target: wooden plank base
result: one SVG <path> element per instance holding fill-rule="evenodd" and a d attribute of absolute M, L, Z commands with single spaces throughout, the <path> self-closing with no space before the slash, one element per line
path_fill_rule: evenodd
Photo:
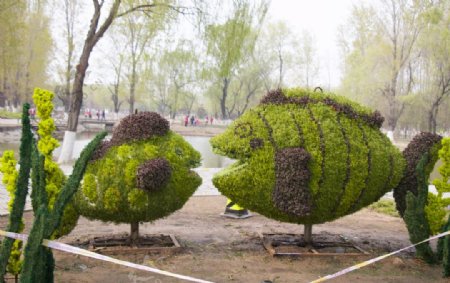
<path fill-rule="evenodd" d="M 303 238 L 303 234 L 284 234 L 264 233 L 259 235 L 262 239 L 263 245 L 268 252 L 273 256 L 362 256 L 370 254 L 357 246 L 347 241 L 338 235 L 326 234 L 328 235 L 313 235 L 313 241 L 312 245 L 307 245 Z"/>
<path fill-rule="evenodd" d="M 159 234 L 146 235 L 140 236 L 136 245 L 130 245 L 128 233 L 123 235 L 118 235 L 106 237 L 96 237 L 89 241 L 89 250 L 102 254 L 108 255 L 153 254 L 158 254 L 171 255 L 181 251 L 183 249 L 174 235 L 170 234 L 169 235 Z"/>

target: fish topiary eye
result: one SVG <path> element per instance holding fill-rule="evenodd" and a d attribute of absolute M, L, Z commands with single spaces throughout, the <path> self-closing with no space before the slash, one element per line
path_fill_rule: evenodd
<path fill-rule="evenodd" d="M 175 152 L 178 156 L 182 156 L 183 154 L 183 150 L 181 148 L 177 147 L 175 148 Z"/>
<path fill-rule="evenodd" d="M 254 138 L 250 140 L 250 146 L 252 149 L 256 149 L 261 148 L 264 146 L 264 141 L 260 138 Z"/>
<path fill-rule="evenodd" d="M 235 126 L 235 135 L 241 138 L 245 138 L 251 136 L 253 133 L 253 129 L 250 123 L 241 123 Z"/>

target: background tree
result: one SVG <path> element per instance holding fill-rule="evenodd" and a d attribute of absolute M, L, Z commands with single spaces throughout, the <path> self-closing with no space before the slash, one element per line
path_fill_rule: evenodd
<path fill-rule="evenodd" d="M 35 85 L 42 85 L 46 80 L 46 71 L 49 51 L 52 43 L 49 32 L 49 22 L 44 12 L 45 1 L 30 2 L 26 1 L 2 1 L 0 8 L 0 40 L 2 43 L 0 47 L 0 91 L 4 93 L 12 106 L 16 108 L 24 101 L 31 102 L 31 88 Z"/>
<path fill-rule="evenodd" d="M 450 95 L 450 5 L 448 1 L 441 1 L 435 6 L 430 8 L 425 17 L 427 24 L 419 38 L 420 55 L 415 70 L 415 79 L 420 98 L 425 108 L 427 123 L 427 130 L 436 134 L 437 126 L 437 118 L 440 107 Z"/>
<path fill-rule="evenodd" d="M 195 52 L 195 48 L 192 41 L 181 40 L 177 45 L 174 50 L 164 52 L 160 60 L 159 67 L 159 71 L 168 78 L 168 90 L 170 98 L 168 104 L 170 111 L 170 117 L 174 119 L 184 102 L 189 101 L 187 104 L 193 103 L 190 95 L 192 86 L 194 83 L 198 81 L 199 67 L 199 63 L 198 56 Z"/>
<path fill-rule="evenodd" d="M 349 26 L 352 33 L 351 44 L 347 44 L 351 49 L 350 53 L 346 54 L 343 83 L 346 91 L 355 94 L 359 92 L 367 92 L 373 101 L 379 102 L 377 106 L 383 110 L 388 130 L 394 131 L 398 121 L 405 109 L 405 103 L 401 98 L 410 94 L 413 87 L 412 65 L 417 55 L 416 48 L 418 36 L 423 28 L 423 22 L 421 16 L 424 10 L 424 3 L 416 1 L 402 0 L 383 0 L 379 5 L 367 6 L 362 5 L 355 7 L 352 13 Z"/>
<path fill-rule="evenodd" d="M 111 4 L 109 11 L 101 21 L 101 14 L 105 9 L 105 1 L 93 0 L 94 12 L 91 18 L 90 25 L 88 31 L 78 63 L 76 66 L 76 71 L 72 91 L 72 99 L 71 106 L 69 110 L 68 121 L 68 130 L 65 134 L 64 140 L 59 159 L 59 162 L 65 162 L 71 159 L 76 132 L 78 124 L 78 120 L 83 100 L 83 87 L 89 63 L 89 59 L 94 48 L 100 39 L 110 27 L 113 22 L 117 17 L 121 17 L 133 12 L 138 12 L 151 13 L 160 8 L 166 9 L 168 7 L 182 13 L 183 9 L 172 6 L 172 1 L 168 0 L 159 2 L 147 1 L 133 1 L 133 6 L 120 10 L 122 1 L 118 0 L 114 0 Z"/>
<path fill-rule="evenodd" d="M 71 92 L 71 84 L 75 73 L 74 66 L 74 61 L 76 54 L 76 45 L 78 42 L 76 26 L 79 22 L 80 11 L 82 10 L 83 6 L 78 0 L 65 0 L 61 1 L 56 1 L 53 4 L 52 9 L 56 10 L 61 9 L 61 16 L 64 28 L 62 29 L 58 28 L 58 31 L 62 31 L 63 41 L 56 44 L 54 52 L 63 56 L 63 58 L 60 63 L 62 65 L 57 67 L 59 73 L 61 73 L 61 85 L 56 86 L 55 93 L 58 98 L 63 104 L 66 112 L 68 111 L 71 102 L 70 98 Z"/>
<path fill-rule="evenodd" d="M 115 77 L 111 87 L 110 85 L 108 88 L 109 92 L 110 90 L 111 98 L 113 105 L 114 113 L 118 114 L 120 110 L 122 103 L 126 100 L 120 99 L 121 86 L 123 66 L 124 56 L 120 53 L 116 62 L 112 62 L 112 65 L 114 72 Z"/>
<path fill-rule="evenodd" d="M 252 5 L 248 1 L 242 0 L 233 2 L 232 15 L 222 24 L 217 23 L 208 25 L 205 32 L 205 37 L 207 44 L 207 53 L 210 57 L 210 70 L 212 79 L 221 90 L 221 94 L 218 98 L 220 105 L 221 114 L 223 119 L 228 118 L 226 108 L 226 104 L 228 96 L 228 89 L 234 74 L 245 54 L 251 53 L 253 51 L 260 27 L 265 17 L 268 7 L 268 2 L 262 1 Z"/>
<path fill-rule="evenodd" d="M 315 45 L 315 40 L 312 34 L 304 30 L 300 39 L 297 44 L 298 54 L 296 61 L 296 66 L 298 66 L 298 76 L 302 85 L 303 85 L 307 88 L 314 88 L 314 82 L 317 78 L 319 71 L 319 64 L 317 56 L 317 48 Z"/>
<path fill-rule="evenodd" d="M 278 21 L 280 22 L 268 23 L 261 34 L 256 43 L 253 57 L 258 59 L 253 62 L 259 65 L 259 69 L 260 75 L 263 80 L 266 92 L 285 86 L 287 83 L 285 78 L 287 73 L 295 69 L 293 65 L 293 58 L 297 52 L 295 44 L 295 32 L 287 26 L 285 22 Z"/>
<path fill-rule="evenodd" d="M 134 13 L 126 15 L 117 22 L 118 26 L 117 30 L 121 33 L 122 38 L 126 40 L 126 52 L 124 53 L 125 59 L 126 72 L 124 75 L 126 76 L 129 88 L 129 96 L 128 100 L 129 106 L 129 114 L 134 113 L 136 97 L 136 88 L 139 81 L 139 74 L 141 73 L 143 64 L 142 63 L 146 50 L 150 43 L 155 37 L 165 26 L 170 25 L 169 21 L 170 17 L 169 13 L 173 11 L 168 8 L 169 7 L 163 6 L 158 8 L 158 13 L 153 13 L 151 17 L 150 17 L 143 13 Z M 127 9 L 132 9 L 135 1 L 129 1 L 122 6 Z"/>

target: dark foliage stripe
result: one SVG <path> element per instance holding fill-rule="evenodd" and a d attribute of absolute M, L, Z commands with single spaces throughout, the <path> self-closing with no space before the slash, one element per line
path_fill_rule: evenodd
<path fill-rule="evenodd" d="M 313 98 L 309 96 L 295 97 L 286 97 L 283 93 L 281 89 L 277 89 L 277 90 L 269 92 L 260 102 L 262 104 L 273 104 L 277 105 L 288 104 L 295 104 L 303 106 L 309 104 L 314 104 L 323 103 L 333 108 L 337 113 L 342 113 L 351 119 L 361 119 L 371 126 L 376 128 L 380 128 L 384 122 L 384 118 L 377 110 L 370 115 L 362 113 L 359 113 L 353 109 L 350 105 L 342 104 L 333 99 L 329 97 L 325 97 L 324 99 L 319 99 Z"/>
<path fill-rule="evenodd" d="M 345 194 L 347 185 L 350 179 L 350 156 L 351 148 L 349 139 L 346 133 L 344 128 L 341 123 L 341 118 L 339 114 L 337 116 L 337 124 L 338 124 L 342 134 L 344 138 L 345 143 L 347 147 L 346 171 L 346 175 L 344 180 L 342 189 L 340 194 L 337 199 L 336 204 L 332 211 L 333 214 L 336 215 L 337 210 L 341 203 L 342 199 Z"/>
<path fill-rule="evenodd" d="M 258 115 L 265 125 L 267 129 L 269 136 L 269 140 L 276 151 L 278 148 L 278 147 L 273 137 L 273 130 L 269 123 L 265 117 L 261 112 L 257 112 Z"/>

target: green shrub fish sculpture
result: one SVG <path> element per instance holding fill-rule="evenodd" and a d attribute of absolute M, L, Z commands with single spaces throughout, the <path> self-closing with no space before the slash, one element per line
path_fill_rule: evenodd
<path fill-rule="evenodd" d="M 191 168 L 197 167 L 200 163 L 200 154 L 196 151 L 179 135 L 169 130 L 169 122 L 156 113 L 150 112 L 143 112 L 125 117 L 114 130 L 111 140 L 104 142 L 96 151 L 87 168 L 82 184 L 75 197 L 75 208 L 85 217 L 118 223 L 131 223 L 131 242 L 135 242 L 138 238 L 138 223 L 144 221 L 150 221 L 167 216 L 177 210 L 181 208 L 201 183 L 201 179 Z"/>
<path fill-rule="evenodd" d="M 405 161 L 401 153 L 380 130 L 384 118 L 378 113 L 342 97 L 331 94 L 319 93 L 298 89 L 269 91 L 258 106 L 246 112 L 221 134 L 211 139 L 211 144 L 215 152 L 239 161 L 214 176 L 213 183 L 223 194 L 245 207 L 268 217 L 282 221 L 309 225 L 327 222 L 352 213 L 376 201 L 387 192 L 395 188 L 403 176 Z"/>

